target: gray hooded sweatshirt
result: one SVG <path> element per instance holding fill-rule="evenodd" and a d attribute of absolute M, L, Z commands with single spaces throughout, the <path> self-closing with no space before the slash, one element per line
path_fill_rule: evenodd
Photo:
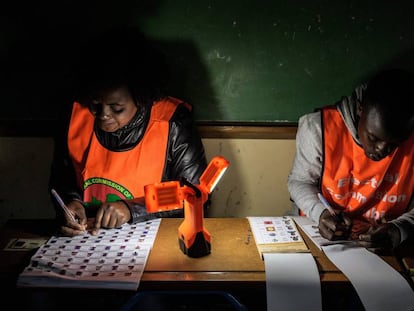
<path fill-rule="evenodd" d="M 288 177 L 287 184 L 291 199 L 293 202 L 293 214 L 298 215 L 299 208 L 307 216 L 318 224 L 321 213 L 326 209 L 317 196 L 317 194 L 320 190 L 319 186 L 322 175 L 323 151 L 321 120 L 321 115 L 319 111 L 304 115 L 299 119 L 296 140 L 296 151 L 292 167 Z M 360 141 L 357 132 L 357 123 L 356 100 L 362 101 L 367 84 L 363 84 L 356 88 L 352 96 L 344 97 L 336 104 L 345 124 L 356 142 L 360 145 Z M 401 235 L 401 242 L 414 235 L 414 203 L 412 199 L 408 212 L 391 221 L 394 224 L 399 228 Z"/>

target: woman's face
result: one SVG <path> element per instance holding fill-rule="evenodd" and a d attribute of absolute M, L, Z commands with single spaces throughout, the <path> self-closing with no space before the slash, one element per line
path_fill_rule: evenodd
<path fill-rule="evenodd" d="M 133 118 L 137 112 L 138 108 L 126 86 L 122 86 L 101 92 L 93 98 L 89 106 L 90 110 L 95 117 L 99 128 L 106 132 L 114 132 L 128 124 Z"/>

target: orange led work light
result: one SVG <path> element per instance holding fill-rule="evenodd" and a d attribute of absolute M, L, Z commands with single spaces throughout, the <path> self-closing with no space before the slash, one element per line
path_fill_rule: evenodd
<path fill-rule="evenodd" d="M 200 184 L 195 185 L 184 179 L 180 181 L 171 181 L 152 184 L 144 186 L 146 207 L 149 213 L 151 213 L 176 209 L 184 208 L 184 220 L 178 229 L 179 245 L 182 251 L 190 257 L 201 257 L 210 254 L 211 250 L 211 237 L 208 231 L 204 227 L 203 223 L 204 213 L 204 203 L 208 200 L 208 196 L 214 189 L 228 167 L 229 163 L 226 159 L 220 156 L 216 156 L 211 161 L 203 173 L 200 178 Z"/>

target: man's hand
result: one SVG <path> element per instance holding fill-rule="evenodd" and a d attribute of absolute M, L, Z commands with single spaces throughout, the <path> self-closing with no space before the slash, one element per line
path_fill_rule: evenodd
<path fill-rule="evenodd" d="M 365 233 L 359 235 L 360 245 L 365 247 L 371 251 L 377 253 L 381 253 L 385 251 L 389 251 L 397 247 L 400 243 L 401 236 L 398 227 L 391 223 L 386 223 L 380 225 L 376 227 L 372 227 Z"/>
<path fill-rule="evenodd" d="M 343 213 L 339 213 L 334 216 L 327 209 L 322 212 L 319 221 L 319 231 L 321 236 L 329 240 L 347 240 L 350 236 L 352 224 L 351 219 L 347 215 Z"/>

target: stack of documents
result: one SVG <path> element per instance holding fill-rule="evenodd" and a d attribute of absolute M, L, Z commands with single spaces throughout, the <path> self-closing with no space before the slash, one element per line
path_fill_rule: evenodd
<path fill-rule="evenodd" d="M 137 290 L 150 251 L 153 245 L 161 220 L 155 219 L 145 222 L 131 225 L 126 223 L 120 229 L 101 229 L 97 235 L 85 234 L 73 237 L 65 237 L 54 235 L 36 251 L 28 265 L 19 276 L 17 282 L 17 286 L 44 287 L 98 288 L 133 290 Z"/>
<path fill-rule="evenodd" d="M 322 311 L 322 304 L 320 280 L 318 269 L 312 255 L 298 230 L 292 217 L 288 216 L 276 216 L 271 217 L 247 217 L 259 252 L 265 262 L 266 282 L 267 310 L 290 310 L 294 311 L 299 310 L 318 311 Z"/>
<path fill-rule="evenodd" d="M 301 236 L 292 218 L 288 216 L 282 216 L 278 217 L 246 217 L 249 221 L 250 225 L 259 253 L 262 258 L 264 253 L 309 252 L 309 250 Z"/>

